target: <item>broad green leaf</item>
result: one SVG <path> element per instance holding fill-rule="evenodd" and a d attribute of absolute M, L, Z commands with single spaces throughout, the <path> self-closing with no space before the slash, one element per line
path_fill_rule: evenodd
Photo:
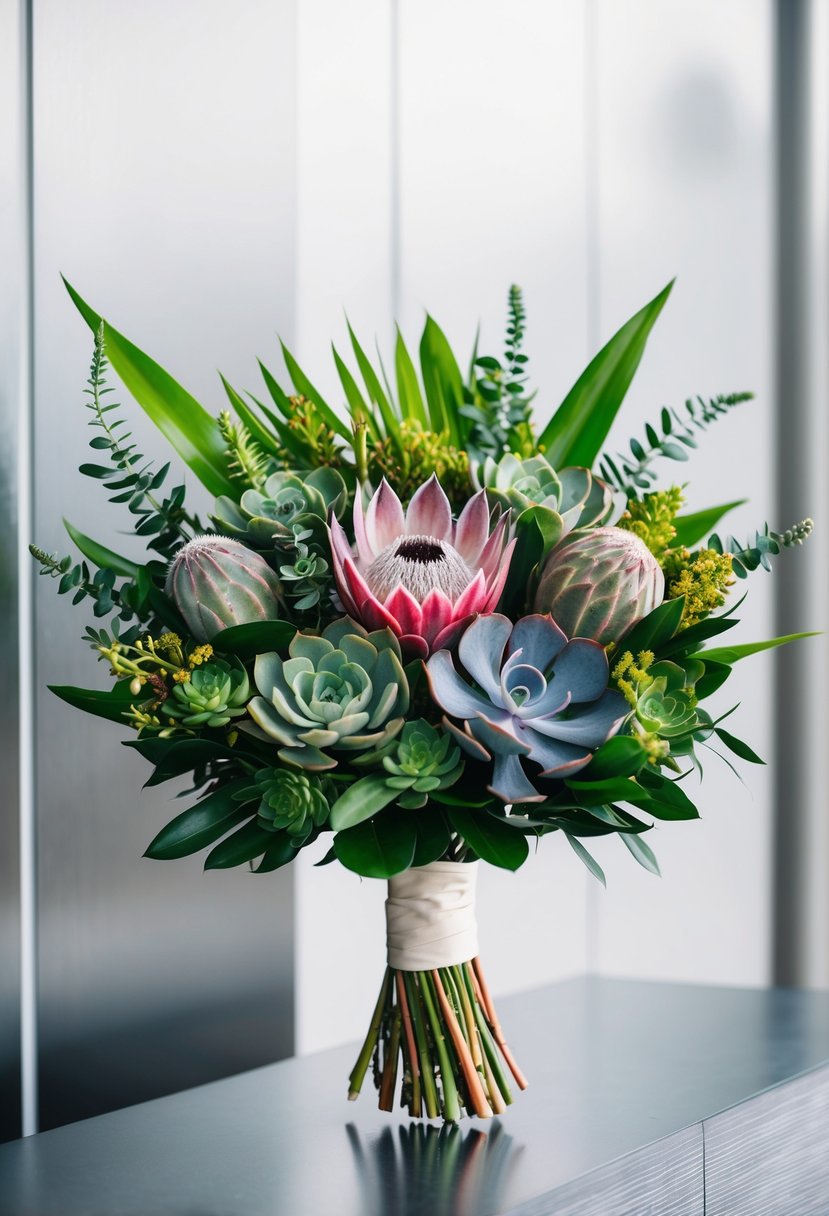
<path fill-rule="evenodd" d="M 133 705 L 141 702 L 141 694 L 137 697 L 130 692 L 130 680 L 120 680 L 110 689 L 105 690 L 87 689 L 70 686 L 48 686 L 50 691 L 70 705 L 92 715 L 111 721 L 124 723 L 124 713 Z M 148 696 L 145 692 L 144 699 Z"/>
<path fill-rule="evenodd" d="M 742 740 L 722 728 L 716 728 L 714 732 L 720 739 L 735 755 L 748 762 L 760 765 L 765 765 L 765 761 L 747 744 Z"/>
<path fill-rule="evenodd" d="M 348 427 L 337 415 L 325 401 L 323 397 L 307 377 L 283 342 L 280 342 L 284 360 L 289 374 L 296 390 L 314 404 L 318 412 L 330 429 L 350 443 L 351 436 Z"/>
<path fill-rule="evenodd" d="M 677 516 L 674 521 L 676 536 L 672 544 L 692 548 L 712 531 L 727 513 L 745 504 L 747 500 L 734 500 L 734 501 L 697 512 Z"/>
<path fill-rule="evenodd" d="M 276 456 L 279 451 L 279 446 L 274 435 L 266 429 L 241 396 L 220 372 L 220 377 L 227 396 L 240 421 L 247 429 L 252 437 L 266 453 Z"/>
<path fill-rule="evenodd" d="M 282 620 L 270 620 L 232 626 L 216 634 L 210 641 L 214 651 L 233 655 L 243 660 L 250 660 L 260 654 L 283 650 L 293 639 L 297 631 L 296 626 Z"/>
<path fill-rule="evenodd" d="M 742 644 L 729 647 L 712 648 L 698 652 L 698 657 L 707 662 L 711 661 L 731 665 L 743 658 L 763 651 L 781 646 L 797 640 L 820 635 L 820 631 L 811 631 L 790 634 L 758 642 Z"/>
<path fill-rule="evenodd" d="M 450 809 L 448 813 L 451 824 L 482 861 L 513 871 L 517 870 L 527 858 L 529 847 L 525 836 L 509 827 L 505 822 L 488 813 L 457 809 Z"/>
<path fill-rule="evenodd" d="M 237 782 L 222 787 L 173 819 L 158 833 L 145 852 L 146 857 L 159 860 L 178 859 L 192 854 L 213 843 L 226 833 L 236 824 L 253 813 L 252 807 L 245 808 L 233 800 L 233 794 L 243 783 Z"/>
<path fill-rule="evenodd" d="M 625 778 L 635 775 L 644 765 L 646 758 L 642 745 L 637 737 L 629 736 L 616 736 L 606 741 L 597 751 L 588 766 L 582 770 L 580 776 L 583 781 L 599 781 L 608 778 Z"/>
<path fill-rule="evenodd" d="M 180 385 L 163 369 L 105 321 L 104 332 L 106 356 L 125 386 L 201 482 L 215 496 L 234 493 L 234 487 L 227 471 L 226 450 L 214 418 Z M 64 278 L 65 286 L 77 308 L 93 332 L 97 332 L 102 319 L 79 295 Z"/>
<path fill-rule="evenodd" d="M 693 650 L 702 642 L 729 630 L 737 625 L 739 621 L 736 617 L 725 615 L 710 616 L 680 631 L 660 648 L 660 656 L 665 658 Z"/>
<path fill-rule="evenodd" d="M 660 649 L 671 639 L 679 626 L 684 608 L 684 597 L 679 597 L 664 602 L 636 624 L 630 632 L 620 641 L 618 649 L 620 654 L 629 651 L 636 656 L 643 651 Z"/>
<path fill-rule="evenodd" d="M 637 862 L 647 870 L 657 876 L 662 876 L 656 857 L 647 843 L 638 835 L 620 834 L 623 842 Z"/>
<path fill-rule="evenodd" d="M 602 868 L 596 860 L 582 844 L 577 838 L 565 832 L 566 837 L 573 850 L 592 875 L 606 888 L 606 880 L 604 872 Z"/>
<path fill-rule="evenodd" d="M 334 837 L 334 848 L 338 858 L 345 867 L 363 876 L 385 879 L 408 868 L 412 864 L 416 843 L 416 829 L 412 817 L 390 813 L 366 821 L 356 826 L 337 833 Z"/>
<path fill-rule="evenodd" d="M 424 428 L 428 428 L 427 416 L 415 367 L 398 326 L 395 353 L 395 362 L 398 397 L 402 414 L 406 418 L 410 418 L 421 424 Z"/>
<path fill-rule="evenodd" d="M 461 413 L 463 405 L 463 381 L 461 373 L 445 334 L 428 314 L 420 344 L 421 373 L 427 400 L 432 430 L 446 433 L 451 444 L 461 447 L 463 419 Z"/>
<path fill-rule="evenodd" d="M 694 684 L 694 691 L 699 701 L 715 693 L 729 678 L 732 670 L 730 665 L 709 660 L 706 656 L 704 675 Z"/>
<path fill-rule="evenodd" d="M 649 334 L 673 287 L 673 281 L 619 330 L 594 358 L 572 388 L 539 438 L 539 446 L 555 468 L 576 465 L 590 468 L 598 456 L 642 357 Z"/>
<path fill-rule="evenodd" d="M 633 805 L 647 807 L 652 795 L 632 778 L 618 777 L 611 777 L 606 779 L 590 781 L 570 780 L 566 782 L 567 787 L 575 796 L 580 806 L 589 807 L 615 802 L 627 802 Z"/>
<path fill-rule="evenodd" d="M 142 566 L 114 552 L 83 534 L 68 521 L 63 519 L 64 527 L 79 551 L 96 566 L 101 569 L 107 569 L 126 578 L 137 580 Z"/>
<path fill-rule="evenodd" d="M 375 773 L 362 778 L 351 784 L 337 800 L 331 808 L 330 825 L 333 831 L 341 831 L 357 825 L 377 814 L 397 798 L 400 792 L 387 786 L 385 773 Z"/>
<path fill-rule="evenodd" d="M 291 862 L 296 858 L 298 851 L 292 842 L 290 834 L 286 831 L 270 832 L 272 841 L 267 847 L 260 863 L 255 868 L 255 873 L 269 873 Z"/>
<path fill-rule="evenodd" d="M 400 440 L 399 431 L 399 419 L 370 361 L 363 350 L 349 322 L 348 330 L 353 350 L 370 399 L 380 411 L 386 435 L 399 447 Z"/>
<path fill-rule="evenodd" d="M 655 817 L 666 820 L 687 820 L 699 818 L 699 812 L 680 786 L 675 782 L 650 769 L 644 769 L 639 776 L 639 780 L 652 796 L 646 807 L 647 811 Z"/>
<path fill-rule="evenodd" d="M 251 820 L 215 847 L 208 855 L 204 863 L 204 870 L 228 868 L 243 864 L 263 855 L 268 847 L 273 843 L 273 831 L 261 827 L 255 820 Z"/>
<path fill-rule="evenodd" d="M 450 831 L 444 814 L 433 809 L 424 808 L 413 813 L 417 836 L 413 865 L 418 866 L 425 865 L 442 857 L 450 843 Z"/>

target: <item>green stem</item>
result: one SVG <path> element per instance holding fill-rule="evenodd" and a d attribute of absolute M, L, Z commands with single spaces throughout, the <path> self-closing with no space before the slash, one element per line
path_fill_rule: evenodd
<path fill-rule="evenodd" d="M 475 997 L 474 987 L 468 971 L 470 964 L 466 963 L 463 967 L 464 976 L 482 1046 L 498 1087 L 505 1103 L 510 1105 L 513 1101 L 507 1078 L 505 1073 L 493 1038 L 490 1032 L 483 1013 Z"/>
<path fill-rule="evenodd" d="M 428 1118 L 437 1118 L 440 1112 L 434 1077 L 434 1066 L 429 1050 L 428 1036 L 423 1017 L 423 1008 L 415 972 L 402 972 L 407 996 L 412 1024 L 419 1054 L 422 1091 Z"/>
<path fill-rule="evenodd" d="M 351 1102 L 356 1099 L 362 1086 L 377 1040 L 391 981 L 391 970 L 387 966 L 379 996 L 365 1041 L 349 1079 L 349 1092 L 348 1097 Z"/>

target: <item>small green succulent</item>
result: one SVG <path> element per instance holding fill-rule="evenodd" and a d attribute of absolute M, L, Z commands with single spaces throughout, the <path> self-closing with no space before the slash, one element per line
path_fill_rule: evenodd
<path fill-rule="evenodd" d="M 700 724 L 694 685 L 704 672 L 704 665 L 697 660 L 689 660 L 682 666 L 666 660 L 654 663 L 649 653 L 640 654 L 637 664 L 629 651 L 622 656 L 613 673 L 617 684 L 634 710 L 635 718 L 646 732 L 664 739 L 678 738 L 687 734 Z"/>
<path fill-rule="evenodd" d="M 292 839 L 292 843 L 298 848 L 303 846 L 314 832 L 325 824 L 330 812 L 328 797 L 319 779 L 291 769 L 269 767 L 258 771 L 255 775 L 255 781 L 261 795 L 257 819 L 258 825 L 268 830 L 285 830 Z"/>
<path fill-rule="evenodd" d="M 175 682 L 170 696 L 164 704 L 164 713 L 189 727 L 206 726 L 217 728 L 225 726 L 232 720 L 245 714 L 250 693 L 249 681 L 243 666 L 214 658 L 192 670 L 186 680 Z"/>
<path fill-rule="evenodd" d="M 559 527 L 558 541 L 575 528 L 591 527 L 612 522 L 621 513 L 622 500 L 611 488 L 585 468 L 571 467 L 555 470 L 543 455 L 522 459 L 508 452 L 497 461 L 488 456 L 474 474 L 476 482 L 486 490 L 489 500 L 505 509 L 512 508 L 517 516 L 533 507 L 540 507 L 554 516 Z"/>
<path fill-rule="evenodd" d="M 243 493 L 238 503 L 229 497 L 223 496 L 217 499 L 212 519 L 218 528 L 228 535 L 244 539 L 261 548 L 294 543 L 294 526 L 299 524 L 303 527 L 321 531 L 330 511 L 341 514 L 347 502 L 347 490 L 342 476 L 332 468 L 320 468 L 302 475 L 286 471 L 276 471 L 269 476 L 260 490 L 250 489 Z"/>

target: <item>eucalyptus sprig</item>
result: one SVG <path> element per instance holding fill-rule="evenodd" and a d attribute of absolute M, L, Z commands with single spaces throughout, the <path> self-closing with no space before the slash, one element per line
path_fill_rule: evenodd
<path fill-rule="evenodd" d="M 709 538 L 708 547 L 717 553 L 731 555 L 733 573 L 740 578 L 746 578 L 748 573 L 761 567 L 768 572 L 772 570 L 770 558 L 779 555 L 782 550 L 802 545 L 811 534 L 814 527 L 813 519 L 807 518 L 781 533 L 771 530 L 767 522 L 744 545 L 733 536 L 729 535 L 723 541 L 716 532 Z"/>

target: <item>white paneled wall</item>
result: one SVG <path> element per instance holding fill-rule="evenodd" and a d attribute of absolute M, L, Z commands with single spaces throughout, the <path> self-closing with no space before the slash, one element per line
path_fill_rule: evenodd
<path fill-rule="evenodd" d="M 770 0 L 673 0 L 669 14 L 659 0 L 522 0 L 374 1 L 345 12 L 332 2 L 299 6 L 298 340 L 324 387 L 334 386 L 326 344 L 342 331 L 342 307 L 388 350 L 390 302 L 396 298 L 403 334 L 416 342 L 427 308 L 464 357 L 481 322 L 481 349 L 499 350 L 509 283 L 523 285 L 529 317 L 528 350 L 542 414 L 553 410 L 598 344 L 674 275 L 678 285 L 660 320 L 612 441 L 622 445 L 667 403 L 747 387 L 759 397 L 703 439 L 692 465 L 663 469 L 693 483 L 690 509 L 741 496 L 754 502 L 733 516 L 734 529 L 745 532 L 772 511 L 772 16 Z M 639 869 L 616 839 L 595 846 L 610 881 L 604 894 L 560 841 L 550 839 L 517 876 L 483 868 L 479 905 L 483 949 L 494 988 L 513 991 L 583 970 L 715 982 L 762 983 L 769 979 L 771 788 L 768 769 L 745 772 L 745 787 L 712 755 L 701 823 L 660 826 L 651 837 L 666 875 L 661 882 Z M 306 864 L 297 883 L 297 1049 L 310 1050 L 362 1034 L 383 966 L 382 884 Z M 771 661 L 759 659 L 720 694 L 722 708 L 743 699 L 738 732 L 770 755 Z M 744 640 L 771 634 L 771 580 L 757 575 L 745 611 Z"/>

